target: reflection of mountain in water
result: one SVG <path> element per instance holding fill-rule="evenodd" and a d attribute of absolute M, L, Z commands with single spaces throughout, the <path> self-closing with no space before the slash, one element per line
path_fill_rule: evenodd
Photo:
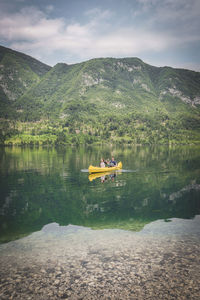
<path fill-rule="evenodd" d="M 175 201 L 178 198 L 182 197 L 185 193 L 193 191 L 193 190 L 200 191 L 200 184 L 196 184 L 194 183 L 192 184 L 191 184 L 181 189 L 181 190 L 171 194 L 169 197 L 170 202 L 171 201 Z"/>
<path fill-rule="evenodd" d="M 146 198 L 140 199 L 140 201 L 128 201 L 124 202 L 124 196 L 116 195 L 115 199 L 111 199 L 109 203 L 106 200 L 99 203 L 88 204 L 86 207 L 86 213 L 91 216 L 92 225 L 96 228 L 105 228 L 116 227 L 134 230 L 140 229 L 148 222 L 159 219 L 167 219 L 176 217 L 183 218 L 191 218 L 200 212 L 200 184 L 192 184 L 182 188 L 181 190 L 173 193 L 162 193 L 155 198 L 150 196 Z M 136 222 L 137 226 L 134 229 Z"/>
<path fill-rule="evenodd" d="M 110 148 L 95 149 L 91 148 L 47 149 L 5 149 L 1 151 L 0 191 L 1 189 L 0 210 L 1 219 L 0 224 L 1 240 L 6 241 L 40 229 L 46 224 L 56 222 L 62 225 L 72 224 L 86 226 L 94 228 L 120 228 L 132 230 L 140 230 L 145 224 L 157 219 L 182 218 L 191 218 L 200 213 L 200 199 L 199 148 L 191 147 L 169 149 L 168 147 L 156 148 L 136 148 L 114 149 L 115 153 L 128 168 L 141 170 L 137 172 L 116 174 L 115 180 L 108 180 L 102 184 L 100 178 L 90 181 L 88 179 L 88 174 L 79 171 L 84 168 L 92 161 L 97 161 L 101 153 L 108 158 Z"/>

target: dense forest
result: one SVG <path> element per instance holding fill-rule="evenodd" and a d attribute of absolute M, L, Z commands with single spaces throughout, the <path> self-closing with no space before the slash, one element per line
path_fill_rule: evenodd
<path fill-rule="evenodd" d="M 75 144 L 108 143 L 137 144 L 184 144 L 199 143 L 200 139 L 200 73 L 188 70 L 165 67 L 153 67 L 136 58 L 100 58 L 73 65 L 59 63 L 53 67 L 48 66 L 31 57 L 4 47 L 0 47 L 0 144 L 5 145 L 42 145 Z"/>

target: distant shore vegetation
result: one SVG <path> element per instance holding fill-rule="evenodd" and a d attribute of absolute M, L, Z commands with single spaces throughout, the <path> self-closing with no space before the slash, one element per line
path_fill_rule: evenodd
<path fill-rule="evenodd" d="M 186 129 L 181 127 L 181 123 L 170 121 L 168 120 L 160 126 L 155 120 L 143 122 L 141 120 L 119 119 L 112 117 L 111 119 L 105 118 L 103 122 L 79 123 L 74 124 L 74 122 L 51 122 L 47 121 L 31 122 L 12 122 L 1 119 L 0 145 L 4 145 L 8 146 L 17 145 L 21 146 L 26 145 L 50 145 L 48 146 L 65 145 L 98 144 L 108 143 L 113 144 L 146 144 L 150 145 L 155 144 L 200 144 L 200 132 L 192 128 L 193 127 Z"/>

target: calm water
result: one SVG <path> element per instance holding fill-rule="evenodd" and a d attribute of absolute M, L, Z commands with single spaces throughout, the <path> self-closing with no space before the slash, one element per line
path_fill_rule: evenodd
<path fill-rule="evenodd" d="M 140 231 L 145 225 L 157 220 L 164 219 L 163 228 L 172 218 L 191 219 L 200 214 L 200 148 L 192 146 L 167 147 L 113 147 L 83 147 L 77 148 L 73 147 L 61 148 L 0 148 L 0 238 L 1 242 L 9 241 L 39 230 L 45 225 L 55 222 L 61 225 L 74 224 L 94 228 L 114 228 Z M 123 161 L 123 171 L 96 178 L 88 174 L 87 169 L 89 164 L 98 165 L 101 157 L 110 158 L 113 154 L 117 161 Z M 175 223 L 172 228 L 175 232 L 179 225 L 179 233 L 189 229 Z M 196 223 L 191 232 L 200 223 Z"/>

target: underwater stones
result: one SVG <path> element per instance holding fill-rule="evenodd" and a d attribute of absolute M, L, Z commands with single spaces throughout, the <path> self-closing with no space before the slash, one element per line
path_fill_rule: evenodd
<path fill-rule="evenodd" d="M 21 249 L 19 240 L 18 247 L 11 253 L 8 244 L 4 252 L 0 246 L 0 264 L 1 268 L 0 279 L 0 299 L 42 299 L 46 300 L 51 299 L 83 299 L 87 300 L 106 299 L 134 299 L 153 299 L 200 299 L 199 276 L 200 245 L 199 241 L 191 238 L 190 239 L 170 238 L 164 239 L 141 237 L 131 234 L 124 235 L 121 233 L 115 236 L 113 234 L 107 238 L 97 231 L 91 233 L 87 240 L 85 235 L 74 235 L 70 242 L 66 240 L 49 240 L 48 245 L 52 252 L 47 251 L 38 245 L 34 249 L 34 243 L 28 252 Z M 40 243 L 47 242 L 41 240 Z M 97 236 L 96 240 L 93 239 Z"/>
<path fill-rule="evenodd" d="M 54 281 L 54 285 L 58 286 L 60 282 L 58 279 Z"/>

